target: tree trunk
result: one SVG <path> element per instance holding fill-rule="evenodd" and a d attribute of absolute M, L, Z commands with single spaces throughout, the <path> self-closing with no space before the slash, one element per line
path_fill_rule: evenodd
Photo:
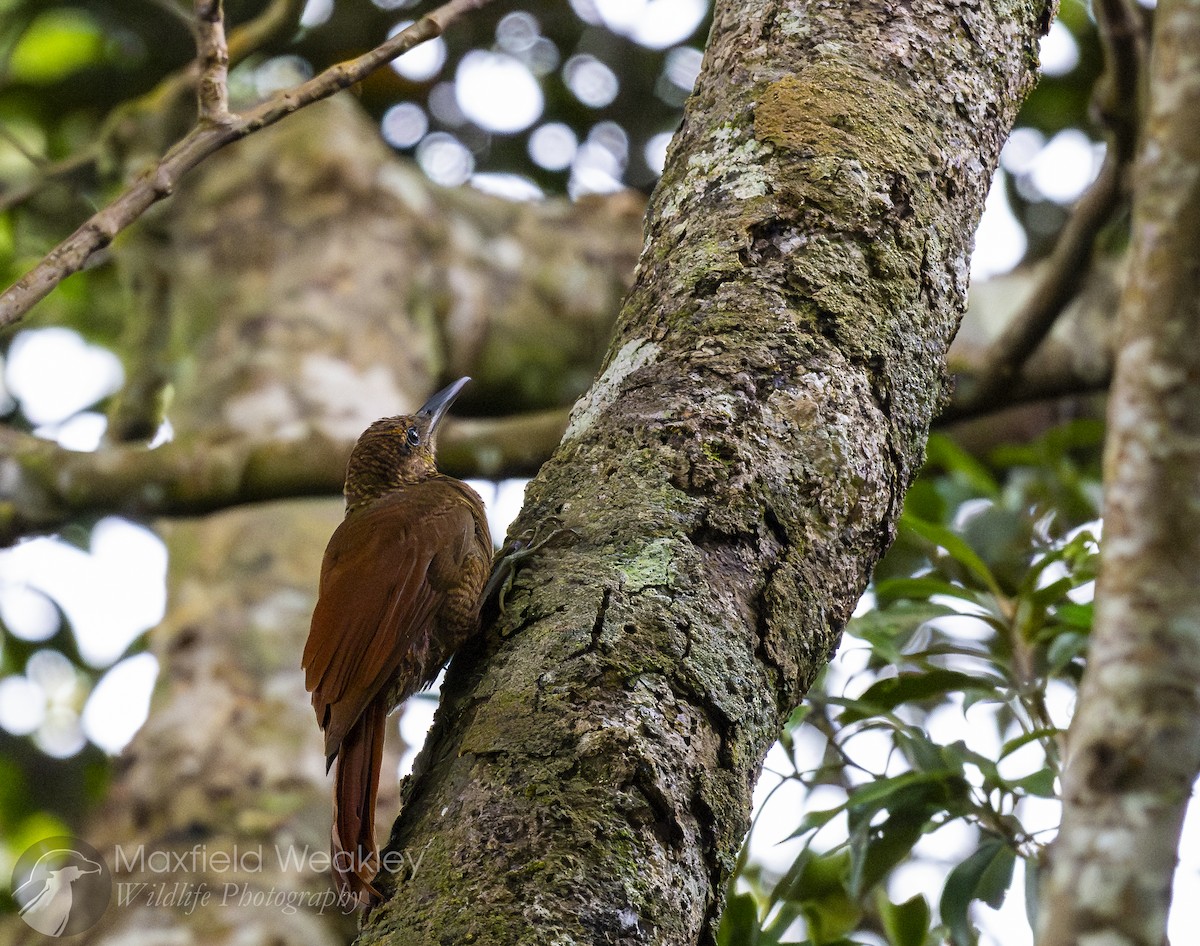
<path fill-rule="evenodd" d="M 163 527 L 170 554 L 168 615 L 149 637 L 161 669 L 149 720 L 122 756 L 106 803 L 82 834 L 108 861 L 123 896 L 83 938 L 92 943 L 331 943 L 348 941 L 356 925 L 331 904 L 332 884 L 321 859 L 328 851 L 331 796 L 317 725 L 298 668 L 324 546 L 342 514 L 341 501 L 259 503 L 246 489 L 256 481 L 312 476 L 312 469 L 344 468 L 344 448 L 372 419 L 419 405 L 445 373 L 475 375 L 482 402 L 514 411 L 562 402 L 582 390 L 598 361 L 641 241 L 628 216 L 642 202 L 625 194 L 604 200 L 515 204 L 473 191 L 438 188 L 387 149 L 373 124 L 347 100 L 314 107 L 218 156 L 159 210 L 152 238 L 122 241 L 118 264 L 142 274 L 150 251 L 156 279 L 130 322 L 161 320 L 154 332 L 131 327 L 131 338 L 162 347 L 132 363 L 139 396 L 153 401 L 155 364 L 178 365 L 170 380 L 175 442 L 155 451 L 120 446 L 94 455 L 68 453 L 43 442 L 28 453 L 29 465 L 6 479 L 22 510 L 74 500 L 89 492 L 125 498 L 130 508 L 176 494 L 182 513 L 191 500 L 255 504 Z M 395 761 L 393 745 L 380 798 L 383 813 L 396 810 Z M 0 942 L 23 942 L 34 933 L 15 917 L 0 926 Z M 150 403 L 121 408 L 144 433 Z M 487 467 L 484 458 L 460 458 L 459 466 Z M 134 473 L 122 482 L 118 458 Z M 237 870 L 221 861 L 238 851 Z"/>
<path fill-rule="evenodd" d="M 1200 125 L 1200 78 L 1194 54 L 1200 46 L 1200 1 L 1162 0 L 1157 7 L 1150 79 L 1151 99 L 1135 190 L 1131 275 L 1119 315 L 1120 341 L 1110 405 L 1105 464 L 1104 529 L 1094 625 L 1088 663 L 1068 741 L 1068 762 L 1063 779 L 1064 821 L 1049 856 L 1038 941 L 1043 946 L 1106 942 L 1162 946 L 1181 827 L 1200 764 L 1200 595 L 1194 568 L 1200 557 L 1200 346 Z"/>
<path fill-rule="evenodd" d="M 725 882 L 748 820 L 751 792 L 766 750 L 834 647 L 876 560 L 890 542 L 905 488 L 920 465 L 927 428 L 943 394 L 945 353 L 963 308 L 969 248 L 999 149 L 1033 79 L 1038 38 L 1049 26 L 1051 4 L 1027 2 L 817 4 L 719 1 L 704 67 L 649 210 L 646 245 L 601 376 L 575 408 L 564 441 L 530 486 L 516 533 L 563 524 L 572 530 L 520 572 L 506 610 L 481 643 L 452 663 L 437 724 L 417 766 L 392 836 L 389 899 L 365 920 L 361 943 L 712 942 Z"/>

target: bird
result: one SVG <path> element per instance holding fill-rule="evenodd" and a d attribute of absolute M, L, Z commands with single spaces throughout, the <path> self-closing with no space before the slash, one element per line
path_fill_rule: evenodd
<path fill-rule="evenodd" d="M 431 397 L 415 414 L 381 418 L 363 432 L 350 455 L 345 482 L 346 516 L 331 537 L 322 562 L 318 594 L 302 659 L 306 686 L 324 736 L 326 769 L 335 768 L 331 849 L 332 874 L 340 895 L 365 906 L 382 898 L 373 882 L 381 864 L 373 825 L 387 714 L 430 682 L 455 651 L 480 630 L 482 593 L 491 569 L 492 544 L 483 500 L 468 484 L 437 471 L 435 450 L 439 422 L 470 379 L 464 376 Z"/>

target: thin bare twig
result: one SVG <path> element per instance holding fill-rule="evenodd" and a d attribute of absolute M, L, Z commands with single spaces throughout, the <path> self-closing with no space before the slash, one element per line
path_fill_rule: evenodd
<path fill-rule="evenodd" d="M 1126 190 L 1128 172 L 1136 153 L 1140 86 L 1145 56 L 1142 23 L 1126 0 L 1097 0 L 1098 23 L 1106 52 L 1107 68 L 1096 93 L 1099 116 L 1108 129 L 1108 147 L 1098 177 L 1079 201 L 1047 260 L 1044 276 L 1023 308 L 995 341 L 987 359 L 988 373 L 963 402 L 973 413 L 1003 406 L 1024 366 L 1081 287 L 1090 266 L 1096 238 L 1115 213 Z"/>
<path fill-rule="evenodd" d="M 27 202 L 52 181 L 70 176 L 97 163 L 115 129 L 120 126 L 125 115 L 138 113 L 142 109 L 160 109 L 194 84 L 196 80 L 196 64 L 194 63 L 163 79 L 154 89 L 137 99 L 118 108 L 108 116 L 96 138 L 80 151 L 53 163 L 35 162 L 41 165 L 39 172 L 33 179 L 0 195 L 0 212 L 4 212 Z M 295 24 L 303 5 L 303 0 L 273 0 L 259 16 L 234 28 L 228 36 L 228 58 L 230 68 L 259 49 L 286 28 Z M 159 5 L 177 15 L 182 15 L 176 5 L 164 2 Z"/>
<path fill-rule="evenodd" d="M 222 124 L 229 119 L 228 84 L 229 52 L 225 33 L 222 0 L 195 0 L 195 30 L 197 50 L 197 61 L 200 71 L 197 93 L 198 122 L 203 123 Z"/>
<path fill-rule="evenodd" d="M 375 48 L 354 59 L 332 66 L 307 82 L 274 95 L 246 112 L 231 115 L 222 124 L 200 123 L 174 145 L 155 165 L 143 173 L 124 191 L 46 255 L 34 268 L 0 295 L 0 328 L 14 323 L 65 278 L 81 269 L 93 253 L 109 244 L 115 236 L 141 216 L 149 207 L 171 194 L 182 176 L 216 151 L 308 105 L 328 97 L 362 80 L 371 72 L 419 44 L 440 36 L 451 23 L 468 13 L 484 6 L 491 0 L 451 0 Z"/>
<path fill-rule="evenodd" d="M 1083 397 L 1107 391 L 1113 374 L 1111 362 L 1101 370 L 1081 370 L 1068 358 L 1057 356 L 1060 352 L 1043 349 L 1006 391 L 1004 397 L 985 401 L 971 396 L 953 398 L 933 422 L 934 428 L 942 428 L 960 422 L 972 420 L 1023 405 L 1072 397 Z"/>

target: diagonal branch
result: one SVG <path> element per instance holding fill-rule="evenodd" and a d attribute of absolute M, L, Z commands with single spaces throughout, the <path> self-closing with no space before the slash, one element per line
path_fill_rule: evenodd
<path fill-rule="evenodd" d="M 376 69 L 418 45 L 441 35 L 447 27 L 465 14 L 486 5 L 491 0 L 451 0 L 369 52 L 328 69 L 299 86 L 276 94 L 248 111 L 233 115 L 220 124 L 198 123 L 153 166 L 143 173 L 107 206 L 99 211 L 43 258 L 34 268 L 0 295 L 0 329 L 17 321 L 66 277 L 80 270 L 94 252 L 103 248 L 151 206 L 171 194 L 182 176 L 216 151 L 312 103 L 328 97 L 360 81 Z"/>
<path fill-rule="evenodd" d="M 995 342 L 988 358 L 988 372 L 973 391 L 964 392 L 960 407 L 974 414 L 1003 406 L 1026 362 L 1052 329 L 1060 315 L 1077 294 L 1090 267 L 1096 237 L 1118 210 L 1126 187 L 1127 173 L 1136 152 L 1138 121 L 1138 98 L 1145 54 L 1141 22 L 1126 0 L 1098 0 L 1096 6 L 1100 31 L 1106 52 L 1107 68 L 1097 92 L 1097 109 L 1108 130 L 1108 147 L 1099 175 L 1077 204 L 1048 259 L 1044 276 L 1022 309 Z"/>

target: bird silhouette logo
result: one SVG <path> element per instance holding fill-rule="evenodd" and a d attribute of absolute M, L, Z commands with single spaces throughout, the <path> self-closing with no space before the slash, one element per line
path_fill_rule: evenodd
<path fill-rule="evenodd" d="M 94 925 L 108 906 L 112 885 L 110 872 L 100 856 L 93 848 L 76 838 L 56 837 L 43 840 L 26 850 L 17 861 L 13 874 L 12 893 L 23 921 L 37 932 L 56 938 L 80 933 Z"/>

